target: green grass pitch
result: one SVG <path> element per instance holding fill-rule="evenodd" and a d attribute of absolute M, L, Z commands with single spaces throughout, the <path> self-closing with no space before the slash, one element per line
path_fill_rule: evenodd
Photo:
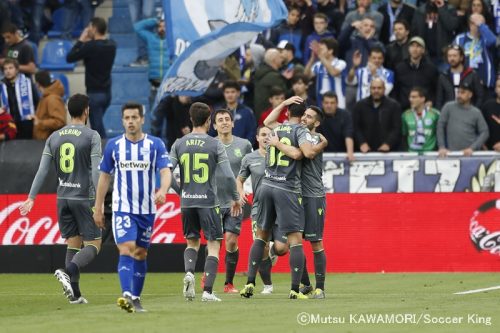
<path fill-rule="evenodd" d="M 251 299 L 242 299 L 237 295 L 227 295 L 222 293 L 223 274 L 217 277 L 215 291 L 223 301 L 219 303 L 204 303 L 200 302 L 199 275 L 197 272 L 197 300 L 187 303 L 182 296 L 182 274 L 168 274 L 152 273 L 148 274 L 142 300 L 149 313 L 137 314 L 128 314 L 118 308 L 115 303 L 120 293 L 117 274 L 83 274 L 81 284 L 82 293 L 90 302 L 85 305 L 70 305 L 62 295 L 60 284 L 50 274 L 0 274 L 0 332 L 200 332 L 234 333 L 251 332 L 399 332 L 468 332 L 500 332 L 500 289 L 464 295 L 454 295 L 455 292 L 486 288 L 500 285 L 500 273 L 434 274 L 328 274 L 326 283 L 327 300 L 287 300 L 289 288 L 289 274 L 273 274 L 275 293 L 267 296 L 260 295 L 262 284 L 258 279 L 257 294 Z M 237 274 L 235 281 L 237 287 L 243 286 L 246 277 Z M 432 323 L 432 321 L 457 321 L 462 318 L 460 323 Z M 298 317 L 303 321 L 313 320 L 307 325 L 298 324 Z M 370 319 L 382 321 L 374 324 L 363 322 Z"/>

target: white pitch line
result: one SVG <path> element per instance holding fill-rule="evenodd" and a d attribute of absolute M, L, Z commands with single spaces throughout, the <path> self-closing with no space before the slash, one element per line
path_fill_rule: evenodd
<path fill-rule="evenodd" d="M 453 293 L 456 295 L 460 295 L 469 294 L 478 293 L 486 291 L 495 290 L 500 289 L 500 284 L 499 286 L 495 286 L 486 288 L 471 290 L 460 292 Z"/>

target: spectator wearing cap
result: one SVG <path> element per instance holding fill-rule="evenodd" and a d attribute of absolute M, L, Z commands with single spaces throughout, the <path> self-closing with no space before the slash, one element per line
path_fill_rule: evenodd
<path fill-rule="evenodd" d="M 384 18 L 382 28 L 381 27 L 380 39 L 384 44 L 388 44 L 388 43 L 396 40 L 394 28 L 395 22 L 398 20 L 403 20 L 407 22 L 412 22 L 413 17 L 415 10 L 415 8 L 403 2 L 403 0 L 391 0 L 383 4 L 378 8 L 378 12 L 382 14 Z"/>
<path fill-rule="evenodd" d="M 389 69 L 394 70 L 397 65 L 404 60 L 408 59 L 409 55 L 408 46 L 409 48 L 409 41 L 410 27 L 408 22 L 404 20 L 395 20 L 393 31 L 395 40 L 390 43 L 386 48 L 386 50 L 384 66 Z"/>
<path fill-rule="evenodd" d="M 459 18 L 457 17 L 456 10 L 453 6 L 447 4 L 445 0 L 428 0 L 426 4 L 415 11 L 414 18 L 412 24 L 412 35 L 422 37 L 427 46 L 427 52 L 431 59 L 437 64 L 443 64 L 442 55 L 442 51 L 452 42 L 455 35 L 455 31 L 459 28 Z"/>
<path fill-rule="evenodd" d="M 477 71 L 480 78 L 484 86 L 492 89 L 495 85 L 495 66 L 493 60 L 493 50 L 496 44 L 496 37 L 486 24 L 483 16 L 479 14 L 472 14 L 469 18 L 469 28 L 468 32 L 460 34 L 456 37 L 454 43 L 461 46 L 464 49 L 466 62 L 467 66 L 472 68 Z"/>
<path fill-rule="evenodd" d="M 34 118 L 33 139 L 41 140 L 45 140 L 55 131 L 65 126 L 66 122 L 66 111 L 63 97 L 65 93 L 63 84 L 58 80 L 52 81 L 48 71 L 43 70 L 36 73 L 35 76 L 35 83 L 41 94 L 41 98 L 38 104 Z"/>
<path fill-rule="evenodd" d="M 315 88 L 315 96 L 317 104 L 321 104 L 322 96 L 325 92 L 332 91 L 337 95 L 339 106 L 341 109 L 346 107 L 344 86 L 346 71 L 346 63 L 341 59 L 337 58 L 338 50 L 338 44 L 336 40 L 332 38 L 324 38 L 319 41 L 318 47 L 314 49 L 310 59 L 306 66 L 305 73 L 308 77 L 315 77 L 316 81 Z"/>
<path fill-rule="evenodd" d="M 496 152 L 500 152 L 500 76 L 498 76 L 496 82 L 495 91 L 496 97 L 489 100 L 481 107 L 482 112 L 486 122 L 488 126 L 490 135 L 486 144 L 487 148 L 490 150 L 495 150 Z"/>
<path fill-rule="evenodd" d="M 279 26 L 273 29 L 272 36 L 276 36 L 275 45 L 278 45 L 282 42 L 286 42 L 292 44 L 295 48 L 295 56 L 300 59 L 302 59 L 302 30 L 299 24 L 301 14 L 299 8 L 295 6 L 290 6 L 288 10 L 288 15 L 287 20 L 282 22 Z"/>
<path fill-rule="evenodd" d="M 333 33 L 328 30 L 328 18 L 325 14 L 321 13 L 316 13 L 313 20 L 314 26 L 314 32 L 307 36 L 304 44 L 303 59 L 303 63 L 307 63 L 312 55 L 310 51 L 316 47 L 315 44 L 319 42 L 321 38 L 334 37 Z"/>
<path fill-rule="evenodd" d="M 296 57 L 295 53 L 296 49 L 293 44 L 286 41 L 283 41 L 278 44 L 278 51 L 279 49 L 284 60 L 282 74 L 287 80 L 291 79 L 294 75 L 299 74 L 304 72 L 304 66 L 301 61 L 301 60 Z"/>
<path fill-rule="evenodd" d="M 477 107 L 481 106 L 483 101 L 483 89 L 478 75 L 473 69 L 464 65 L 464 57 L 465 57 L 463 49 L 457 45 L 449 45 L 445 52 L 445 57 L 449 65 L 449 69 L 441 73 L 438 80 L 435 107 L 439 109 L 447 102 L 455 100 L 459 84 L 463 82 L 468 83 L 474 90 L 473 99 L 472 103 Z"/>
<path fill-rule="evenodd" d="M 446 157 L 449 151 L 462 151 L 465 156 L 471 156 L 473 152 L 480 149 L 488 138 L 489 134 L 488 127 L 480 110 L 471 104 L 473 93 L 473 87 L 468 83 L 463 82 L 459 86 L 457 94 L 457 100 L 449 102 L 442 108 L 437 130 L 439 153 L 439 157 Z"/>
<path fill-rule="evenodd" d="M 426 48 L 426 44 L 421 37 L 414 37 L 410 39 L 409 48 L 409 58 L 405 60 L 396 66 L 395 73 L 396 82 L 395 83 L 393 93 L 394 98 L 399 102 L 404 110 L 410 107 L 408 97 L 411 90 L 414 86 L 426 87 L 429 92 L 429 100 L 435 103 L 436 79 L 438 76 L 438 72 L 435 66 L 426 58 L 424 56 Z"/>

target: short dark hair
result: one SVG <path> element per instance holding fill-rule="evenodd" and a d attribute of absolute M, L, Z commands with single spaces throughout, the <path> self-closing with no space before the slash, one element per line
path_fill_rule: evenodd
<path fill-rule="evenodd" d="M 191 120 L 193 124 L 193 127 L 199 127 L 205 124 L 205 123 L 210 116 L 210 108 L 207 104 L 199 102 L 194 102 L 190 107 L 189 112 Z"/>
<path fill-rule="evenodd" d="M 122 116 L 123 118 L 124 111 L 128 109 L 137 109 L 141 118 L 144 116 L 144 112 L 143 105 L 139 103 L 135 102 L 131 101 L 133 102 L 127 102 L 123 105 L 121 109 Z"/>
<path fill-rule="evenodd" d="M 313 19 L 319 18 L 325 20 L 327 22 L 329 21 L 328 16 L 325 14 L 321 12 L 318 12 L 314 14 Z"/>
<path fill-rule="evenodd" d="M 299 7 L 295 5 L 290 5 L 288 8 L 288 12 L 291 12 L 293 10 L 298 11 L 300 13 L 301 11 Z"/>
<path fill-rule="evenodd" d="M 276 96 L 285 95 L 285 92 L 281 87 L 277 86 L 272 86 L 270 90 L 269 98 Z"/>
<path fill-rule="evenodd" d="M 319 107 L 317 106 L 311 105 L 306 108 L 313 110 L 317 114 L 316 121 L 317 119 L 320 123 L 322 122 L 324 118 L 324 114 L 323 110 Z"/>
<path fill-rule="evenodd" d="M 324 98 L 334 98 L 338 103 L 338 98 L 337 94 L 332 91 L 328 91 L 322 95 L 324 100 Z"/>
<path fill-rule="evenodd" d="M 10 64 L 14 65 L 17 70 L 19 70 L 19 63 L 16 59 L 10 58 L 5 58 L 4 62 L 2 66 L 2 68 L 3 70 L 5 66 L 9 64 Z"/>
<path fill-rule="evenodd" d="M 233 115 L 231 111 L 227 109 L 221 108 L 222 109 L 218 109 L 214 112 L 213 117 L 214 122 L 215 122 L 216 116 L 219 114 L 229 114 L 232 122 L 234 120 Z"/>
<path fill-rule="evenodd" d="M 373 53 L 379 53 L 383 55 L 384 57 L 384 51 L 381 47 L 377 46 L 372 47 L 369 51 L 369 55 L 371 55 Z"/>
<path fill-rule="evenodd" d="M 69 113 L 72 118 L 77 118 L 81 117 L 84 113 L 84 112 L 89 106 L 89 97 L 85 95 L 81 94 L 75 94 L 69 98 L 67 105 Z"/>
<path fill-rule="evenodd" d="M 297 74 L 296 74 L 292 77 L 291 82 L 292 86 L 296 83 L 300 81 L 301 81 L 306 85 L 308 85 L 309 81 L 308 77 L 306 75 L 299 73 Z"/>
<path fill-rule="evenodd" d="M 393 24 L 394 27 L 396 24 L 400 24 L 404 26 L 406 28 L 404 29 L 408 31 L 410 30 L 410 26 L 408 22 L 404 19 L 396 19 Z"/>
<path fill-rule="evenodd" d="M 320 44 L 324 44 L 327 48 L 329 50 L 333 50 L 333 54 L 336 55 L 338 55 L 338 50 L 339 46 L 337 40 L 336 40 L 332 37 L 324 37 L 326 38 L 321 38 L 319 42 Z"/>
<path fill-rule="evenodd" d="M 302 103 L 296 104 L 295 103 L 291 105 L 288 108 L 290 118 L 291 117 L 302 117 L 306 109 L 307 108 L 305 103 L 303 101 Z"/>
<path fill-rule="evenodd" d="M 2 27 L 1 32 L 2 34 L 6 33 L 10 33 L 13 34 L 17 33 L 18 27 L 14 24 L 10 22 L 6 22 Z"/>
<path fill-rule="evenodd" d="M 271 130 L 270 128 L 264 125 L 259 125 L 256 130 L 256 135 L 260 135 L 260 131 L 264 128 L 267 128 Z"/>
<path fill-rule="evenodd" d="M 34 77 L 36 82 L 41 86 L 45 88 L 51 85 L 52 84 L 52 80 L 49 72 L 45 70 L 41 70 L 37 72 Z"/>
<path fill-rule="evenodd" d="M 223 84 L 222 91 L 225 91 L 225 89 L 232 88 L 236 89 L 237 91 L 241 91 L 241 87 L 240 86 L 237 82 L 238 81 L 230 80 L 225 80 Z"/>
<path fill-rule="evenodd" d="M 420 95 L 419 96 L 426 98 L 427 101 L 427 91 L 423 87 L 417 86 L 415 86 L 411 88 L 410 93 L 411 95 L 411 92 L 416 92 Z"/>
<path fill-rule="evenodd" d="M 90 20 L 90 24 L 94 27 L 95 27 L 99 34 L 103 35 L 106 34 L 107 29 L 107 25 L 105 20 L 103 18 L 99 17 L 94 17 Z"/>

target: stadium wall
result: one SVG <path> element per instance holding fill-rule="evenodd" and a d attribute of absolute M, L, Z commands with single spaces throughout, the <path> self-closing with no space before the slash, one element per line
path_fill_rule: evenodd
<path fill-rule="evenodd" d="M 500 165 L 497 154 L 487 153 L 468 158 L 455 155 L 443 160 L 432 156 L 420 156 L 409 154 L 359 155 L 354 163 L 347 163 L 344 155 L 324 154 L 324 184 L 328 192 L 324 240 L 329 272 L 407 272 L 500 271 Z M 36 201 L 33 211 L 26 217 L 20 216 L 18 207 L 25 199 L 37 169 L 43 146 L 42 142 L 20 140 L 0 144 L 0 272 L 51 272 L 64 262 L 64 242 L 60 237 L 57 226 L 55 186 L 57 177 L 51 173 Z M 182 271 L 185 242 L 183 238 L 178 195 L 168 195 L 167 203 L 159 207 L 152 237 L 153 243 L 148 260 L 152 271 Z M 105 232 L 106 241 L 99 258 L 86 269 L 94 272 L 115 271 L 117 256 L 109 226 Z M 243 223 L 240 241 L 240 261 L 237 269 L 242 273 L 246 270 L 248 253 L 252 240 L 248 216 Z M 283 256 L 272 270 L 283 272 L 288 271 L 288 258 Z M 480 191 L 490 175 L 494 181 L 493 192 L 473 193 Z M 305 248 L 310 271 L 313 263 L 310 247 L 306 243 Z M 203 250 L 198 263 L 199 270 L 203 265 Z M 219 262 L 224 262 L 224 249 Z"/>

